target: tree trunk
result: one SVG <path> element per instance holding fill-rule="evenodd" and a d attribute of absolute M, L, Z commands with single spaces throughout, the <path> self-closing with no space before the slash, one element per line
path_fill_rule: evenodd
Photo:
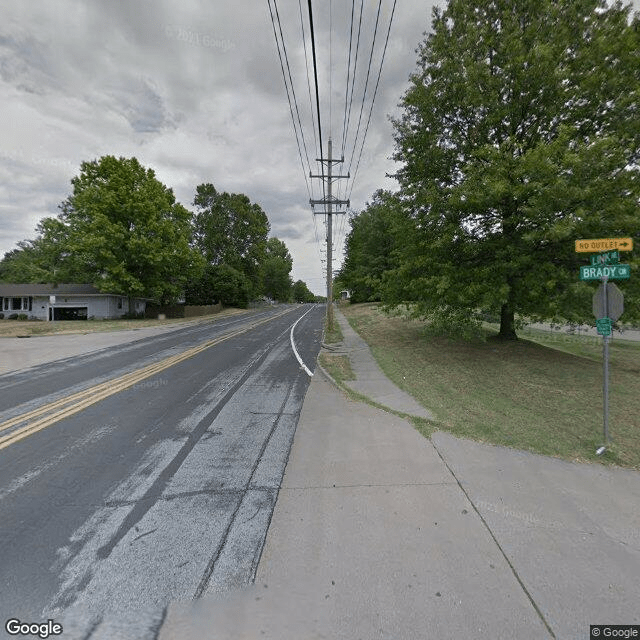
<path fill-rule="evenodd" d="M 515 330 L 515 312 L 511 302 L 507 301 L 501 308 L 500 329 L 498 336 L 498 338 L 506 340 L 518 340 Z"/>

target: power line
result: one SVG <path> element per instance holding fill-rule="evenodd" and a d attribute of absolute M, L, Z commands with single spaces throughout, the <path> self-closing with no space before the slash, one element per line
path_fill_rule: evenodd
<path fill-rule="evenodd" d="M 333 0 L 329 0 L 329 137 L 332 138 L 332 33 L 333 29 L 332 18 L 332 6 Z"/>
<path fill-rule="evenodd" d="M 294 115 L 292 103 L 284 67 L 281 49 L 277 34 L 273 11 L 271 7 L 271 0 L 268 0 L 268 3 L 273 30 L 280 62 L 281 69 L 286 92 L 299 153 L 300 160 L 307 189 L 311 198 L 311 189 L 307 177 L 302 156 L 302 152 Z M 286 53 L 285 44 L 282 35 L 281 25 L 280 32 L 282 40 L 282 45 L 287 61 L 287 67 L 289 70 L 289 79 L 291 83 L 291 88 L 300 127 L 300 131 L 303 141 L 303 145 L 305 149 L 305 153 L 307 160 L 307 164 L 310 168 L 307 150 L 299 114 L 295 93 L 291 79 L 290 70 Z M 277 18 L 280 25 L 277 9 L 276 0 L 273 0 Z"/>
<path fill-rule="evenodd" d="M 357 67 L 359 46 L 361 32 L 363 8 L 363 0 L 361 0 L 359 20 L 355 54 L 353 74 L 352 79 L 351 90 L 349 93 L 348 78 L 347 83 L 345 101 L 345 116 L 347 112 L 346 105 L 347 97 L 350 95 L 348 114 L 346 118 L 346 125 L 343 125 L 343 136 L 341 153 L 343 157 L 349 128 L 355 84 L 355 79 Z M 350 68 L 351 43 L 353 32 L 353 9 L 355 4 L 355 0 L 352 0 L 352 18 L 349 55 L 349 66 Z"/>
<path fill-rule="evenodd" d="M 310 26 L 310 30 L 312 45 L 312 53 L 314 73 L 315 87 L 316 101 L 317 113 L 318 131 L 320 154 L 323 154 L 322 131 L 320 113 L 320 106 L 318 84 L 316 51 L 315 44 L 315 38 L 313 21 L 312 0 L 308 0 L 308 6 Z"/>
<path fill-rule="evenodd" d="M 297 100 L 291 74 L 291 72 L 285 43 L 278 9 L 276 0 L 273 0 L 281 41 L 286 63 L 287 71 L 294 101 L 295 108 L 298 120 L 300 131 L 305 151 L 306 160 L 310 170 L 309 158 L 303 129 L 300 117 Z"/>
<path fill-rule="evenodd" d="M 350 173 L 354 155 L 357 147 L 358 139 L 362 117 L 364 106 L 366 99 L 367 90 L 373 56 L 379 21 L 382 0 L 379 0 L 375 24 L 367 71 L 364 88 L 363 95 L 355 138 L 354 141 L 354 145 L 349 164 L 348 172 Z"/>
<path fill-rule="evenodd" d="M 301 29 L 305 62 L 305 68 L 308 92 L 309 101 L 313 132 L 314 142 L 316 149 L 316 156 L 319 155 L 317 146 L 316 127 L 315 115 L 314 115 L 311 91 L 311 86 L 309 76 L 309 68 L 307 52 L 305 31 L 302 10 L 302 0 L 298 0 Z"/>
<path fill-rule="evenodd" d="M 368 117 L 356 166 L 351 184 L 349 195 L 350 197 L 358 171 L 367 134 L 377 93 L 379 85 L 385 57 L 395 10 L 397 0 L 394 0 L 389 23 L 377 78 Z"/>

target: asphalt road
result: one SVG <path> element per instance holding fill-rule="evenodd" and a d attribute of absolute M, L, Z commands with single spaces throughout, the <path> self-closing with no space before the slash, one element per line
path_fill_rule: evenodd
<path fill-rule="evenodd" d="M 7 618 L 38 622 L 51 618 L 64 621 L 64 638 L 116 637 L 112 626 L 146 610 L 148 619 L 139 623 L 147 629 L 160 624 L 166 604 L 248 584 L 253 581 L 310 377 L 294 353 L 290 331 L 298 319 L 292 339 L 300 359 L 312 371 L 320 345 L 324 306 L 294 305 L 180 329 L 155 337 L 0 376 L 0 617 L 3 631 Z"/>

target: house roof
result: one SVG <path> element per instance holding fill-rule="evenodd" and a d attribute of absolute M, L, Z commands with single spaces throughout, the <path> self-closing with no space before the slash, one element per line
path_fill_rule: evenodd
<path fill-rule="evenodd" d="M 43 295 L 119 295 L 117 294 L 105 294 L 100 292 L 97 288 L 90 284 L 20 284 L 0 283 L 0 297 L 13 297 Z"/>

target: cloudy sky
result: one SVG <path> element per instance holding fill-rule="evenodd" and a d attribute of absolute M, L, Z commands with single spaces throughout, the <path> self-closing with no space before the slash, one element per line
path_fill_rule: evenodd
<path fill-rule="evenodd" d="M 2 0 L 0 12 L 0 254 L 14 248 L 17 241 L 35 236 L 34 228 L 40 218 L 57 214 L 59 203 L 70 194 L 70 179 L 79 172 L 80 163 L 107 154 L 136 158 L 174 191 L 178 200 L 191 209 L 196 185 L 210 181 L 219 190 L 244 193 L 263 208 L 270 219 L 271 233 L 286 242 L 294 258 L 293 277 L 303 279 L 316 293 L 323 293 L 324 217 L 312 215 L 282 77 L 267 0 L 236 0 L 232 2 L 193 0 L 55 0 L 36 2 Z M 431 3 L 414 0 L 398 1 L 375 106 L 357 178 L 350 183 L 352 209 L 360 209 L 378 187 L 394 187 L 385 174 L 393 171 L 392 129 L 387 117 L 394 112 L 416 62 L 415 50 L 430 23 Z M 322 0 L 313 6 L 319 73 L 323 143 L 332 135 L 337 153 L 342 146 L 351 2 Z M 278 7 L 312 170 L 318 173 L 298 1 L 279 0 Z M 378 2 L 365 1 L 349 137 L 344 151 L 348 161 L 353 150 Z M 383 0 L 367 95 L 373 93 L 393 0 Z M 367 97 L 361 123 L 360 141 L 371 104 Z M 338 244 L 347 226 L 337 220 Z M 329 33 L 329 4 L 332 8 L 331 55 Z M 316 179 L 312 197 L 322 197 Z M 340 245 L 335 266 L 340 266 Z M 308 26 L 304 1 L 305 30 Z"/>
<path fill-rule="evenodd" d="M 136 158 L 174 191 L 178 200 L 191 209 L 196 185 L 210 181 L 220 191 L 245 193 L 267 212 L 272 234 L 286 242 L 294 259 L 293 278 L 304 280 L 315 293 L 323 293 L 324 217 L 312 215 L 282 77 L 267 0 L 40 0 L 2 0 L 0 7 L 0 255 L 13 248 L 18 240 L 34 237 L 34 228 L 40 218 L 57 214 L 59 203 L 70 194 L 70 179 L 79 172 L 80 163 L 108 154 Z M 380 84 L 358 174 L 347 184 L 353 210 L 360 210 L 378 187 L 394 188 L 395 182 L 384 175 L 394 171 L 392 129 L 387 116 L 399 114 L 397 106 L 416 64 L 416 48 L 430 24 L 432 1 L 398 0 Z M 342 145 L 351 3 L 346 0 L 315 0 L 314 17 L 319 73 L 323 142 L 331 135 L 338 156 Z M 383 0 L 358 145 L 354 146 L 378 2 L 365 0 L 359 54 L 343 171 L 347 171 L 353 147 L 357 149 L 350 169 L 353 176 L 394 0 Z M 309 157 L 316 158 L 298 1 L 277 1 Z M 344 216 L 337 216 L 336 269 L 341 263 Z M 313 198 L 321 197 L 318 181 L 314 181 Z M 307 30 L 306 2 L 301 2 Z"/>

